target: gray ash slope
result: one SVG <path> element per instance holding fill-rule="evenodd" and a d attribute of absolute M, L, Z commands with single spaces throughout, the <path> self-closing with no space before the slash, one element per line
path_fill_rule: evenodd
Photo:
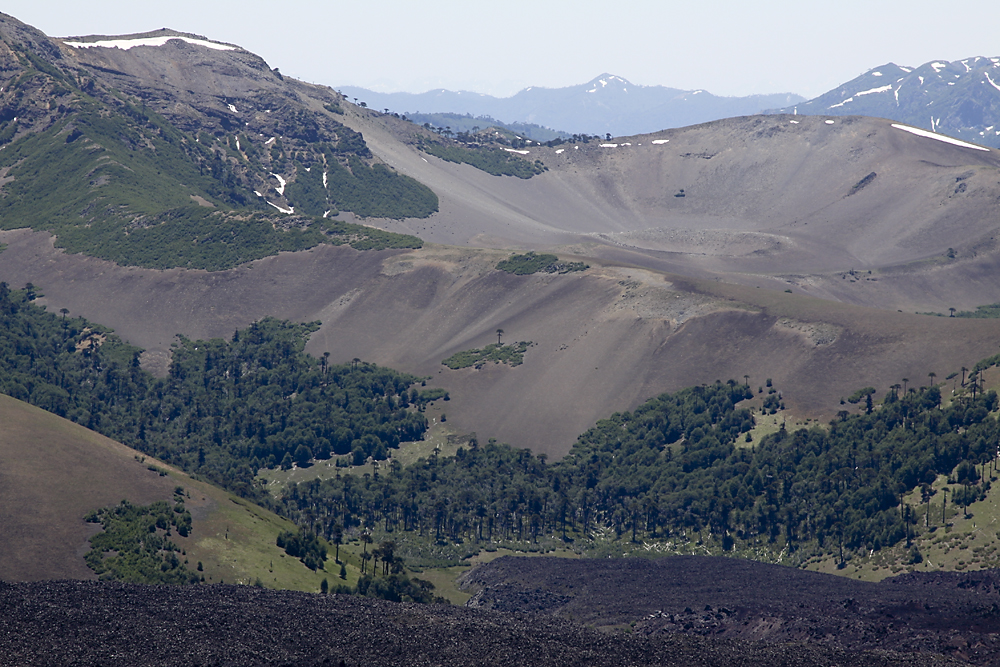
<path fill-rule="evenodd" d="M 738 559 L 690 556 L 657 559 L 610 559 L 502 558 L 472 570 L 463 577 L 466 588 L 479 589 L 468 605 L 510 612 L 529 611 L 578 620 L 591 625 L 609 627 L 633 624 L 635 632 L 649 637 L 675 633 L 784 643 L 797 642 L 851 650 L 891 649 L 896 651 L 947 655 L 978 664 L 995 664 L 1000 658 L 1000 572 L 990 570 L 971 573 L 913 573 L 873 583 Z"/>
<path fill-rule="evenodd" d="M 512 665 L 599 665 L 603 667 L 659 665 L 770 665 L 794 667 L 810 665 L 937 665 L 961 663 L 930 654 L 905 654 L 881 651 L 850 651 L 806 644 L 780 645 L 681 635 L 649 637 L 626 633 L 602 633 L 565 620 L 434 605 L 425 606 L 335 595 L 326 596 L 234 586 L 159 587 L 99 582 L 38 582 L 27 584 L 0 584 L 0 665 L 208 665 Z"/>
<path fill-rule="evenodd" d="M 986 146 L 1000 148 L 1000 57 L 984 57 L 978 56 L 955 61 L 932 61 L 915 68 L 888 63 L 873 69 L 814 99 L 780 108 L 777 112 L 816 115 L 862 115 L 896 120 Z"/>

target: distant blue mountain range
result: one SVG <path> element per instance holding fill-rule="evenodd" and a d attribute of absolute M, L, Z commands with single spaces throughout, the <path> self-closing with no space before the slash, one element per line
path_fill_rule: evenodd
<path fill-rule="evenodd" d="M 724 118 L 758 113 L 763 110 L 797 104 L 806 98 L 789 93 L 740 97 L 721 97 L 702 90 L 682 90 L 668 87 L 636 85 L 619 76 L 604 74 L 585 84 L 561 88 L 529 87 L 510 97 L 500 98 L 477 93 L 439 89 L 422 93 L 380 93 L 357 87 L 344 86 L 337 89 L 371 108 L 405 114 L 451 113 L 490 117 L 506 123 L 530 123 L 570 133 L 619 136 L 653 132 L 668 128 L 687 126 Z"/>

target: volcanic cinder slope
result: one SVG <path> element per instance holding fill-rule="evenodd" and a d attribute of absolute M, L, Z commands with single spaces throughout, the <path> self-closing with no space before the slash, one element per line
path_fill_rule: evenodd
<path fill-rule="evenodd" d="M 327 247 L 267 258 L 222 272 L 130 268 L 56 250 L 49 236 L 22 230 L 1 233 L 0 280 L 39 285 L 47 305 L 109 325 L 130 342 L 146 348 L 146 367 L 165 373 L 173 336 L 223 337 L 265 315 L 323 323 L 307 349 L 343 362 L 356 357 L 426 376 L 453 393 L 446 412 L 453 427 L 556 455 L 565 454 L 576 435 L 603 416 L 635 406 L 651 395 L 700 383 L 749 376 L 752 385 L 773 377 L 790 407 L 807 416 L 832 416 L 840 398 L 863 386 L 887 387 L 903 378 L 940 377 L 996 352 L 997 323 L 914 315 L 1000 301 L 995 238 L 1000 202 L 1000 162 L 995 152 L 919 136 L 879 119 L 770 116 L 739 118 L 608 142 L 529 148 L 526 159 L 541 159 L 549 170 L 529 180 L 499 177 L 423 154 L 413 144 L 421 130 L 403 120 L 347 104 L 338 120 L 362 133 L 373 153 L 395 169 L 433 188 L 441 210 L 427 219 L 365 221 L 389 230 L 413 233 L 434 244 L 418 251 L 363 252 Z M 179 128 L 222 128 L 244 114 L 250 123 L 273 107 L 301 118 L 318 113 L 334 93 L 274 76 L 261 60 L 241 50 L 219 50 L 173 39 L 160 46 L 78 48 L 52 39 L 60 54 L 100 80 L 142 97 Z M 452 353 L 490 343 L 499 327 L 512 340 L 534 341 L 522 366 L 449 371 L 439 363 Z M 492 269 L 512 248 L 577 254 L 592 267 L 582 274 L 514 277 Z"/>

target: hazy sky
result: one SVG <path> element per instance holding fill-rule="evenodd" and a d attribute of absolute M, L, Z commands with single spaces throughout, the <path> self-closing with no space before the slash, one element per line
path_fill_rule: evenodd
<path fill-rule="evenodd" d="M 959 5 L 927 1 L 833 0 L 828 2 L 769 0 L 750 2 L 643 0 L 512 0 L 487 2 L 448 0 L 282 0 L 171 0 L 149 4 L 130 0 L 5 0 L 1 10 L 54 36 L 133 33 L 167 27 L 237 44 L 258 54 L 285 74 L 330 86 L 355 85 L 382 91 L 422 92 L 434 88 L 462 89 L 504 96 L 528 86 L 560 87 L 583 83 L 604 72 L 620 75 L 636 84 L 705 89 L 720 96 L 791 91 L 812 98 L 886 61 L 915 67 L 931 60 L 1000 55 L 996 0 L 970 0 Z"/>

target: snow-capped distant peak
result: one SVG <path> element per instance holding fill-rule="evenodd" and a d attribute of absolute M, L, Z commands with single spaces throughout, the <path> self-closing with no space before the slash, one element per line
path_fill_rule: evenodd
<path fill-rule="evenodd" d="M 590 82 L 585 84 L 586 92 L 591 93 L 595 93 L 599 90 L 607 89 L 610 85 L 613 88 L 622 88 L 623 90 L 627 87 L 633 85 L 627 80 L 620 76 L 604 73 Z"/>

